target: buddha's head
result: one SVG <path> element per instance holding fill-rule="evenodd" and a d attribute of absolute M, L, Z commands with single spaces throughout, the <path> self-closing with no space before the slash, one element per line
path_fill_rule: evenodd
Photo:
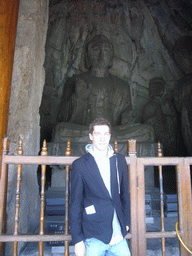
<path fill-rule="evenodd" d="M 87 45 L 86 49 L 86 53 L 85 57 L 86 67 L 89 69 L 107 69 L 111 67 L 114 53 L 113 45 L 111 43 L 108 39 L 108 38 L 103 35 L 96 35 Z"/>
<path fill-rule="evenodd" d="M 151 79 L 149 83 L 149 96 L 152 98 L 161 98 L 163 96 L 165 89 L 165 82 L 163 78 L 157 77 L 155 77 Z"/>

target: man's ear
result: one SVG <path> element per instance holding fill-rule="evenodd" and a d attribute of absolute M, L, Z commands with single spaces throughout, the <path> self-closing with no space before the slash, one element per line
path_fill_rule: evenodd
<path fill-rule="evenodd" d="M 89 133 L 89 138 L 92 142 L 92 135 L 93 134 Z"/>

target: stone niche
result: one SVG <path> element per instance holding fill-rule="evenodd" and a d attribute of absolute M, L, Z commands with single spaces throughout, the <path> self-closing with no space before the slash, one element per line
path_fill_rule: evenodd
<path fill-rule="evenodd" d="M 38 155 L 44 138 L 51 143 L 52 130 L 56 123 L 56 118 L 63 89 L 68 78 L 86 71 L 83 56 L 85 43 L 88 38 L 97 34 L 104 34 L 114 44 L 114 56 L 113 67 L 109 70 L 112 74 L 129 83 L 131 89 L 132 103 L 136 122 L 142 123 L 142 109 L 149 99 L 148 89 L 149 81 L 156 76 L 165 79 L 167 96 L 172 100 L 175 83 L 182 75 L 181 71 L 176 67 L 173 57 L 173 51 L 175 40 L 180 37 L 191 33 L 191 20 L 187 1 L 153 1 L 149 0 L 141 1 L 114 0 L 106 1 L 97 0 L 93 1 L 67 1 L 29 0 L 20 0 L 20 3 L 12 82 L 8 129 L 8 137 L 10 141 L 10 154 L 16 154 L 19 137 L 23 140 L 24 155 Z M 22 190 L 20 218 L 20 233 L 32 232 L 37 228 L 39 220 L 39 189 L 37 179 L 37 166 L 24 166 L 22 176 Z M 9 170 L 6 233 L 12 233 L 13 229 L 16 180 L 16 168 L 11 166 Z M 11 255 L 12 244 L 7 244 L 5 255 Z M 19 251 L 24 246 L 20 242 Z"/>
<path fill-rule="evenodd" d="M 168 6 L 165 1 L 127 1 L 123 0 L 119 1 L 101 1 L 51 1 L 54 3 L 50 6 L 49 25 L 47 34 L 46 49 L 46 53 L 44 65 L 46 74 L 44 88 L 40 110 L 41 134 L 41 143 L 45 138 L 49 143 L 52 138 L 52 131 L 57 121 L 58 110 L 64 88 L 67 80 L 74 75 L 77 75 L 87 71 L 85 66 L 84 55 L 86 42 L 90 40 L 95 35 L 101 34 L 107 37 L 114 47 L 114 58 L 110 73 L 125 81 L 130 85 L 132 106 L 134 111 L 135 122 L 141 123 L 143 106 L 149 101 L 149 94 L 148 92 L 149 82 L 152 78 L 157 77 L 164 79 L 166 86 L 165 90 L 168 97 L 172 99 L 175 83 L 181 75 L 181 73 L 176 66 L 173 57 L 174 43 L 177 38 L 186 33 L 175 21 L 172 16 L 171 9 L 175 9 L 182 16 L 182 7 L 178 4 L 173 4 L 171 0 Z"/>
<path fill-rule="evenodd" d="M 172 101 L 176 81 L 182 76 L 182 72 L 176 66 L 173 56 L 175 40 L 183 35 L 191 33 L 188 24 L 188 17 L 176 20 L 173 14 L 172 10 L 178 13 L 178 17 L 184 17 L 183 12 L 183 5 L 178 2 L 170 1 L 168 5 L 165 1 L 127 1 L 123 0 L 103 1 L 50 1 L 49 23 L 47 35 L 45 60 L 44 64 L 45 70 L 45 82 L 40 109 L 41 143 L 45 138 L 49 144 L 49 153 L 53 155 L 63 155 L 66 147 L 66 143 L 62 144 L 55 143 L 52 139 L 52 133 L 57 121 L 58 110 L 65 85 L 69 78 L 87 71 L 84 58 L 85 48 L 86 42 L 95 36 L 101 34 L 107 37 L 114 47 L 114 53 L 113 64 L 109 72 L 128 83 L 131 90 L 131 102 L 136 123 L 142 123 L 142 117 L 144 105 L 150 100 L 149 93 L 149 81 L 155 77 L 162 78 L 165 82 L 165 93 L 167 98 Z M 53 169 L 52 186 L 63 186 L 61 175 L 57 169 Z M 85 153 L 84 147 L 77 151 L 79 144 L 77 145 L 72 143 L 72 154 L 80 155 Z M 144 156 L 155 156 L 155 146 L 153 149 L 145 150 Z M 153 171 L 150 171 L 147 184 L 151 187 L 153 187 L 153 176 Z M 123 154 L 126 154 L 125 145 L 124 147 Z M 139 156 L 143 149 L 139 148 Z"/>

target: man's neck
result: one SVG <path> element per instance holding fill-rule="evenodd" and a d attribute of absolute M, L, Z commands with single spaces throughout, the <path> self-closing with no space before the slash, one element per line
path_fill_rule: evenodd
<path fill-rule="evenodd" d="M 95 156 L 98 157 L 107 157 L 108 155 L 108 149 L 103 151 L 101 151 L 97 149 L 93 146 L 93 151 Z"/>

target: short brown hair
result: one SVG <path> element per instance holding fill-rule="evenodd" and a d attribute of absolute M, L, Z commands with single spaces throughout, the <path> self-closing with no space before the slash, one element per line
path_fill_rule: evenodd
<path fill-rule="evenodd" d="M 102 117 L 98 117 L 100 118 L 97 118 L 90 124 L 89 129 L 89 133 L 91 133 L 92 135 L 94 128 L 94 126 L 105 125 L 109 127 L 110 134 L 111 132 L 111 125 L 108 121 L 108 120 Z"/>

